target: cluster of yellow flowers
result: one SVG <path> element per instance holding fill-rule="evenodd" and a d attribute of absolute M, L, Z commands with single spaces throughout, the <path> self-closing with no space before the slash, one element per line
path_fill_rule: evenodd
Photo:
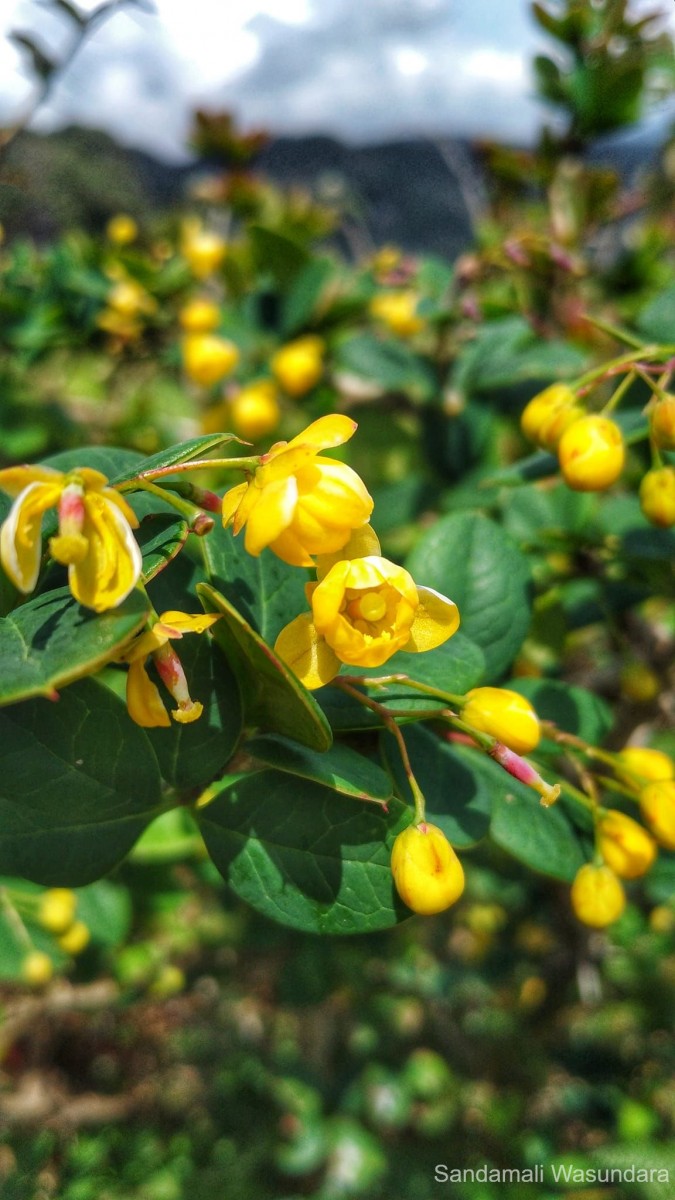
<path fill-rule="evenodd" d="M 541 448 L 557 455 L 564 480 L 571 489 L 579 491 L 603 491 L 617 481 L 623 470 L 625 459 L 625 445 L 620 426 L 607 415 L 585 412 L 575 390 L 567 384 L 554 384 L 535 396 L 527 405 L 521 416 L 521 427 L 526 437 Z M 651 523 L 663 527 L 675 525 L 675 468 L 661 463 L 660 450 L 675 450 L 675 397 L 664 392 L 654 394 L 648 407 L 649 431 L 655 464 L 643 477 L 640 488 L 640 503 L 644 514 Z"/>
<path fill-rule="evenodd" d="M 52 888 L 42 894 L 37 904 L 37 910 L 32 914 L 39 925 L 54 938 L 58 949 L 69 956 L 75 957 L 81 954 L 89 944 L 91 935 L 88 927 L 85 922 L 77 918 L 77 897 L 75 892 L 66 888 Z M 21 972 L 23 980 L 32 987 L 41 987 L 50 982 L 53 975 L 54 967 L 52 959 L 45 951 L 34 948 L 28 951 L 23 959 Z M 32 898 L 27 896 L 25 901 L 29 903 Z"/>

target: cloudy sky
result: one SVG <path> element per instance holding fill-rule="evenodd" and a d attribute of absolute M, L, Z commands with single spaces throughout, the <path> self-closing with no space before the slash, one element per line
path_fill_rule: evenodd
<path fill-rule="evenodd" d="M 245 128 L 260 125 L 279 133 L 323 132 L 362 142 L 412 134 L 489 135 L 515 141 L 531 140 L 545 112 L 534 99 L 529 60 L 547 42 L 528 18 L 529 0 L 153 0 L 154 13 L 120 7 L 85 43 L 35 120 L 36 127 L 44 129 L 71 122 L 107 129 L 123 141 L 175 161 L 186 158 L 185 143 L 192 109 L 197 105 L 234 110 Z M 67 52 L 69 24 L 38 0 L 0 0 L 0 126 L 18 119 L 30 101 L 31 87 L 22 55 L 6 37 L 10 30 L 28 32 L 45 50 Z M 82 12 L 98 8 L 98 0 L 75 0 Z M 664 11 L 672 11 L 672 0 L 659 0 Z"/>

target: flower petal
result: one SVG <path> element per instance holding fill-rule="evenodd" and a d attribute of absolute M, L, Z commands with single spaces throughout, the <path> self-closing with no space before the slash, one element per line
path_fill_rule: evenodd
<path fill-rule="evenodd" d="M 155 684 L 151 681 L 145 669 L 144 660 L 140 658 L 131 663 L 127 676 L 126 693 L 126 700 L 129 714 L 136 724 L 146 728 L 159 727 L 169 727 L 171 723 L 168 713 L 163 705 L 159 691 Z"/>
<path fill-rule="evenodd" d="M 419 605 L 415 611 L 409 640 L 403 648 L 407 652 L 421 652 L 433 649 L 442 644 L 456 632 L 461 622 L 457 606 L 450 600 L 432 589 L 418 586 Z"/>
<path fill-rule="evenodd" d="M 353 530 L 346 544 L 337 551 L 330 554 L 319 554 L 316 559 L 316 568 L 317 578 L 320 582 L 335 563 L 345 560 L 381 555 L 381 548 L 377 536 L 369 523 Z"/>
<path fill-rule="evenodd" d="M 179 611 L 171 610 L 162 613 L 159 618 L 159 623 L 162 627 L 162 631 L 170 637 L 182 637 L 184 633 L 196 632 L 201 634 L 221 618 L 221 614 L 189 614 Z"/>
<path fill-rule="evenodd" d="M 309 690 L 314 690 L 328 683 L 339 673 L 340 661 L 325 641 L 317 632 L 310 614 L 301 614 L 288 624 L 280 633 L 275 644 L 275 651 Z"/>
<path fill-rule="evenodd" d="M 281 559 L 290 565 L 301 567 L 312 567 L 314 561 L 292 529 L 286 529 L 274 541 L 270 543 L 269 548 Z"/>
<path fill-rule="evenodd" d="M 101 490 L 103 495 L 108 502 L 116 505 L 129 525 L 133 529 L 138 528 L 139 521 L 134 511 L 124 497 L 114 489 L 105 487 Z"/>
<path fill-rule="evenodd" d="M 0 470 L 0 489 L 12 497 L 17 497 L 30 483 L 49 483 L 54 484 L 64 482 L 64 473 L 48 466 L 38 466 L 21 465 Z"/>
<path fill-rule="evenodd" d="M 245 547 L 248 553 L 256 556 L 288 527 L 292 520 L 297 500 L 297 486 L 295 478 L 291 476 L 280 480 L 265 487 L 261 493 L 257 503 L 251 512 L 246 526 Z"/>
<path fill-rule="evenodd" d="M 235 514 L 249 486 L 248 482 L 244 482 L 233 487 L 224 494 L 222 502 L 222 516 L 223 524 L 226 528 L 234 519 Z"/>
<path fill-rule="evenodd" d="M 141 551 L 128 524 L 117 506 L 113 504 L 100 492 L 85 493 L 85 521 L 83 531 L 89 542 L 89 551 L 85 559 L 69 568 L 69 582 L 72 593 L 80 603 L 99 612 L 119 605 L 133 589 L 143 568 Z"/>
<path fill-rule="evenodd" d="M 357 429 L 357 422 L 341 414 L 330 414 L 316 420 L 289 442 L 288 447 L 312 446 L 319 450 L 337 446 L 343 444 L 351 438 Z"/>
<path fill-rule="evenodd" d="M 62 475 L 57 472 L 58 482 L 30 482 L 17 496 L 3 525 L 0 534 L 0 560 L 7 575 L 18 590 L 25 594 L 30 593 L 34 588 L 38 578 L 42 545 L 41 532 L 42 517 L 46 510 L 57 505 L 62 489 L 61 483 Z"/>

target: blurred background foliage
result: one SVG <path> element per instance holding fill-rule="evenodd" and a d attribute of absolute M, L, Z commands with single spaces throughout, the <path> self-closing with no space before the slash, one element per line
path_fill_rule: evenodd
<path fill-rule="evenodd" d="M 648 169 L 593 160 L 598 137 L 639 120 L 652 95 L 673 86 L 673 46 L 648 17 L 632 18 L 623 0 L 533 5 L 554 49 L 536 60 L 538 87 L 565 120 L 531 151 L 484 144 L 441 156 L 448 179 L 440 233 L 430 248 L 406 239 L 405 203 L 419 218 L 420 176 L 401 192 L 403 148 L 346 172 L 297 172 L 292 149 L 238 131 L 229 113 L 198 113 L 193 130 L 199 168 L 172 172 L 94 132 L 73 129 L 46 138 L 24 129 L 7 131 L 0 167 L 0 456 L 3 466 L 91 443 L 122 445 L 148 454 L 185 437 L 228 427 L 261 448 L 330 410 L 353 412 L 361 427 L 351 460 L 374 491 L 385 554 L 400 559 L 438 512 L 477 510 L 499 520 L 528 556 L 535 588 L 534 622 L 513 672 L 522 679 L 563 679 L 594 691 L 613 706 L 612 748 L 633 738 L 672 753 L 672 532 L 651 529 L 640 513 L 634 487 L 648 465 L 643 445 L 632 448 L 624 491 L 600 498 L 536 484 L 556 463 L 527 451 L 516 420 L 525 402 L 546 383 L 572 379 L 621 350 L 616 324 L 649 341 L 673 341 L 675 141 L 665 141 Z M 571 918 L 567 889 L 544 876 L 527 876 L 507 854 L 476 848 L 468 855 L 467 893 L 449 917 L 412 919 L 390 934 L 329 941 L 283 930 L 229 900 L 187 817 L 174 812 L 149 829 L 123 869 L 77 893 L 77 917 L 89 932 L 86 945 L 62 948 L 38 921 L 41 890 L 8 878 L 0 894 L 14 899 L 35 947 L 49 956 L 58 979 L 28 992 L 20 982 L 25 942 L 7 905 L 0 928 L 4 1007 L 0 1038 L 0 1190 L 5 1200 L 193 1200 L 437 1196 L 433 1165 L 526 1167 L 558 1160 L 599 1168 L 628 1162 L 674 1170 L 675 871 L 663 860 L 610 934 L 588 933 Z M 381 244 L 381 217 L 364 206 L 374 193 L 403 215 L 397 245 Z M 523 1196 L 519 1184 L 453 1184 L 453 1195 L 475 1200 Z M 656 1184 L 602 1188 L 607 1200 L 670 1198 Z M 66 63 L 42 61 L 25 45 L 45 91 Z M 600 1193 L 555 1187 L 549 1175 L 541 1199 Z M 626 415 L 626 430 L 639 429 L 646 386 Z M 193 303 L 210 305 L 210 324 L 199 326 Z"/>

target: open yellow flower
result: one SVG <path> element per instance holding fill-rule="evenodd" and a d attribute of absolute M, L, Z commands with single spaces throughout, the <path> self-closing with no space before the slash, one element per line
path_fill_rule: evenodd
<path fill-rule="evenodd" d="M 127 678 L 126 697 L 129 714 L 136 723 L 146 728 L 170 726 L 171 722 L 158 689 L 146 672 L 146 661 L 151 657 L 162 681 L 176 702 L 178 707 L 171 714 L 178 723 L 191 723 L 201 716 L 204 705 L 191 699 L 184 671 L 177 654 L 169 644 L 170 640 L 182 638 L 185 633 L 202 633 L 220 619 L 220 614 L 187 614 L 172 610 L 164 612 L 149 630 L 139 636 L 119 661 L 129 663 Z"/>
<path fill-rule="evenodd" d="M 275 645 L 276 652 L 290 667 L 307 688 L 315 689 L 331 681 L 338 673 L 342 663 L 354 666 L 377 667 L 388 661 L 397 651 L 420 652 L 432 649 L 444 643 L 458 628 L 460 619 L 456 604 L 431 589 L 417 586 L 407 571 L 376 554 L 339 560 L 330 567 L 317 584 L 308 585 L 307 590 L 313 612 L 300 615 L 282 630 Z"/>
<path fill-rule="evenodd" d="M 92 468 L 82 468 L 66 473 L 44 466 L 17 466 L 0 471 L 0 488 L 15 499 L 0 532 L 0 560 L 7 575 L 20 592 L 27 594 L 34 590 L 38 578 L 42 549 L 41 518 L 49 508 L 58 508 L 59 534 L 49 539 L 49 549 L 53 558 L 68 567 L 69 586 L 77 602 L 98 612 L 118 606 L 134 588 L 142 568 L 141 551 L 132 533 L 138 522 L 133 510 L 118 492 L 107 486 L 107 477 Z"/>
<path fill-rule="evenodd" d="M 246 525 L 245 546 L 248 553 L 256 557 L 267 545 L 285 562 L 298 566 L 312 566 L 314 555 L 335 552 L 345 545 L 352 531 L 367 523 L 373 508 L 373 501 L 359 476 L 346 464 L 320 456 L 319 451 L 342 444 L 351 438 L 357 427 L 356 422 L 342 415 L 331 415 L 318 419 L 289 442 L 278 442 L 264 455 L 250 480 L 229 490 L 223 498 L 223 522 L 226 527 L 231 525 L 235 535 Z"/>

